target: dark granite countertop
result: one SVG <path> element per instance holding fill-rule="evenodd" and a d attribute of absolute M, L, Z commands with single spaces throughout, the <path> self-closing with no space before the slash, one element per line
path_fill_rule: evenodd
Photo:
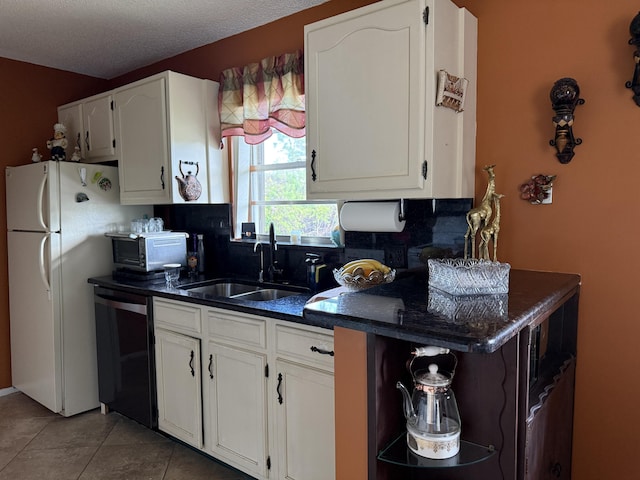
<path fill-rule="evenodd" d="M 540 322 L 565 301 L 579 291 L 580 275 L 518 270 L 510 270 L 509 294 L 498 295 L 452 296 L 428 289 L 426 279 L 410 278 L 398 279 L 392 283 L 359 292 L 344 294 L 307 305 L 304 310 L 304 319 L 318 326 L 340 326 L 403 340 L 445 347 L 464 352 L 494 352 L 525 327 Z"/>
<path fill-rule="evenodd" d="M 251 301 L 229 298 L 207 296 L 179 288 L 169 289 L 165 286 L 164 281 L 158 283 L 121 280 L 116 280 L 109 276 L 89 278 L 88 283 L 104 287 L 117 289 L 148 296 L 154 296 L 166 298 L 247 313 L 297 322 L 303 322 L 302 314 L 305 303 L 313 296 L 309 293 L 302 293 L 273 300 L 265 301 Z M 205 283 L 212 279 L 201 278 L 191 282 L 186 279 L 182 279 L 178 282 L 177 287 Z M 226 279 L 232 282 L 239 279 Z"/>
<path fill-rule="evenodd" d="M 436 291 L 429 291 L 424 276 L 409 276 L 397 279 L 392 283 L 358 292 L 345 293 L 307 304 L 312 295 L 304 293 L 267 301 L 251 301 L 229 298 L 210 297 L 179 289 L 167 289 L 163 283 L 139 282 L 115 280 L 110 276 L 90 278 L 89 283 L 109 288 L 114 288 L 144 295 L 156 296 L 327 328 L 339 326 L 403 340 L 440 346 L 463 352 L 494 352 L 525 327 L 541 321 L 565 301 L 579 291 L 580 275 L 572 274 L 511 270 L 508 294 L 453 297 Z"/>

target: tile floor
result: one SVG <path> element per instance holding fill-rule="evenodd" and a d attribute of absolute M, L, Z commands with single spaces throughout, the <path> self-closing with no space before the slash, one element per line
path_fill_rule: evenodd
<path fill-rule="evenodd" d="M 199 480 L 252 480 L 248 476 L 225 466 L 158 433 L 152 431 L 117 413 L 102 415 L 99 409 L 68 418 L 53 413 L 21 393 L 17 392 L 0 397 L 0 480 Z"/>

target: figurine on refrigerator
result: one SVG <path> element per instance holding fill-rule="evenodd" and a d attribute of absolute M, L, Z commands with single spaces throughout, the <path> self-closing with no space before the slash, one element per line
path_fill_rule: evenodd
<path fill-rule="evenodd" d="M 32 156 L 31 158 L 32 162 L 36 163 L 41 161 L 42 158 L 42 154 L 39 153 L 38 148 L 33 148 L 32 151 Z"/>
<path fill-rule="evenodd" d="M 65 149 L 67 148 L 66 131 L 66 127 L 60 123 L 56 123 L 54 126 L 54 134 L 53 138 L 47 141 L 47 147 L 51 152 L 51 160 L 55 160 L 62 161 L 66 160 L 66 156 Z"/>
<path fill-rule="evenodd" d="M 70 160 L 76 162 L 78 162 L 82 160 L 82 159 L 79 146 L 75 146 L 74 149 L 74 151 L 71 156 Z"/>

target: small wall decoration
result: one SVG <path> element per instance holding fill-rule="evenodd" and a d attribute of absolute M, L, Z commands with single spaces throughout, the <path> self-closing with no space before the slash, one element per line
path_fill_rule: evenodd
<path fill-rule="evenodd" d="M 550 92 L 550 98 L 552 103 L 552 107 L 556 113 L 552 120 L 556 130 L 554 139 L 550 140 L 550 145 L 556 148 L 556 155 L 559 161 L 564 164 L 569 163 L 574 155 L 574 146 L 582 144 L 582 139 L 574 137 L 572 128 L 574 121 L 574 110 L 577 105 L 581 105 L 585 103 L 584 99 L 579 98 L 580 90 L 578 85 L 575 79 L 566 77 L 558 80 L 554 84 Z"/>
<path fill-rule="evenodd" d="M 630 45 L 634 45 L 636 48 L 633 55 L 635 67 L 632 80 L 626 82 L 625 86 L 633 91 L 633 98 L 637 106 L 640 106 L 640 13 L 638 13 L 632 20 L 629 28 L 631 36 L 628 42 Z"/>
<path fill-rule="evenodd" d="M 468 80 L 462 77 L 458 77 L 451 75 L 444 70 L 440 70 L 438 73 L 438 87 L 436 99 L 436 105 L 450 108 L 458 112 L 464 111 L 465 92 L 468 85 Z"/>
<path fill-rule="evenodd" d="M 556 175 L 546 175 L 541 174 L 530 177 L 532 179 L 520 186 L 520 197 L 524 200 L 528 201 L 532 204 L 547 204 L 551 203 L 551 191 Z"/>

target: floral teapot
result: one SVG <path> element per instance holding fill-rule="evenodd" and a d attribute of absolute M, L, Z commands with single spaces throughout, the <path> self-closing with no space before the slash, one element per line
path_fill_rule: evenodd
<path fill-rule="evenodd" d="M 197 178 L 199 171 L 199 166 L 198 162 L 191 162 L 179 160 L 179 170 L 183 177 L 175 176 L 178 183 L 179 192 L 182 198 L 186 201 L 194 201 L 198 199 L 202 192 L 202 187 Z M 182 170 L 182 163 L 189 165 L 196 165 L 196 172 L 193 176 L 189 169 L 186 176 Z"/>

